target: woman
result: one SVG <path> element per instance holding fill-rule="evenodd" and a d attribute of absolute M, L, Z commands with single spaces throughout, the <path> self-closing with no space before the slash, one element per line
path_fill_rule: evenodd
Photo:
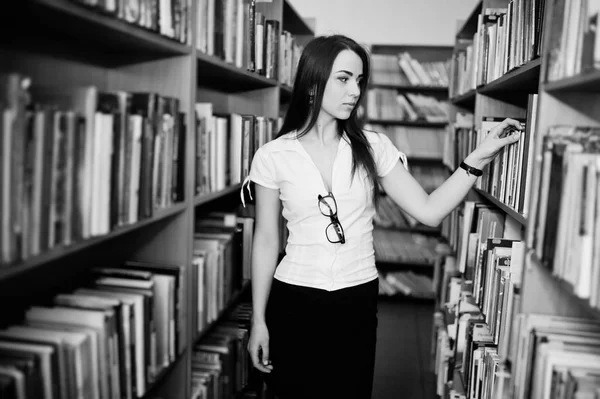
<path fill-rule="evenodd" d="M 262 146 L 255 154 L 248 179 L 255 182 L 256 213 L 252 263 L 253 318 L 248 349 L 255 367 L 264 373 L 268 385 L 280 399 L 297 398 L 355 398 L 366 399 L 371 397 L 376 341 L 378 280 L 372 240 L 372 225 L 379 184 L 402 209 L 427 226 L 437 226 L 460 203 L 476 180 L 478 172 L 491 161 L 503 146 L 514 143 L 519 139 L 519 133 L 501 139 L 500 134 L 507 127 L 521 128 L 517 121 L 507 119 L 494 129 L 480 146 L 464 160 L 466 170 L 460 168 L 429 196 L 403 166 L 406 160 L 385 135 L 361 130 L 357 118 L 357 105 L 366 91 L 369 78 L 369 58 L 367 52 L 353 40 L 340 35 L 314 38 L 304 49 L 298 67 L 291 102 L 281 130 L 276 139 Z M 277 265 L 279 242 L 278 225 L 280 211 L 286 220 L 289 233 L 285 257 Z"/>

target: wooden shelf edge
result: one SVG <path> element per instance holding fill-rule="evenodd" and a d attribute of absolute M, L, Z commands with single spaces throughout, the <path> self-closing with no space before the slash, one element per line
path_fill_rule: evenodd
<path fill-rule="evenodd" d="M 467 92 L 452 98 L 450 100 L 453 104 L 457 105 L 461 105 L 473 102 L 474 103 L 477 91 L 476 89 L 472 89 L 468 91 Z"/>
<path fill-rule="evenodd" d="M 448 92 L 448 86 L 427 86 L 413 85 L 391 84 L 384 84 L 372 82 L 371 84 L 371 88 L 383 88 L 400 90 L 413 91 L 438 92 Z"/>
<path fill-rule="evenodd" d="M 212 66 L 234 74 L 241 78 L 246 79 L 252 82 L 258 83 L 264 87 L 274 87 L 278 86 L 278 82 L 276 80 L 267 78 L 265 76 L 240 68 L 221 59 L 215 56 L 204 53 L 196 48 L 195 52 L 197 60 Z M 202 73 L 202 67 L 199 66 L 197 73 Z"/>
<path fill-rule="evenodd" d="M 538 57 L 508 72 L 502 76 L 478 88 L 476 91 L 483 94 L 496 92 L 504 90 L 507 85 L 516 80 L 521 76 L 533 70 L 538 69 L 538 75 L 541 64 L 541 58 Z M 539 83 L 539 75 L 537 80 Z"/>
<path fill-rule="evenodd" d="M 192 342 L 193 343 L 192 348 L 200 341 L 205 337 L 206 337 L 211 330 L 222 321 L 223 318 L 239 300 L 244 293 L 251 287 L 251 282 L 252 281 L 248 280 L 243 283 L 241 288 L 235 293 L 233 295 L 229 302 L 225 306 L 219 313 L 216 319 L 211 322 L 207 325 L 201 331 L 197 333 Z"/>
<path fill-rule="evenodd" d="M 487 200 L 495 205 L 502 210 L 508 215 L 519 223 L 525 227 L 527 226 L 527 218 L 523 215 L 519 213 L 515 210 L 502 202 L 488 193 L 480 189 L 476 188 L 475 187 L 475 191 L 487 199 Z"/>
<path fill-rule="evenodd" d="M 241 183 L 233 185 L 222 190 L 215 192 L 206 194 L 202 194 L 196 197 L 194 201 L 194 206 L 198 206 L 210 202 L 214 200 L 230 194 L 241 189 Z"/>
<path fill-rule="evenodd" d="M 43 254 L 31 258 L 19 264 L 0 267 L 0 281 L 11 278 L 44 264 L 81 251 L 110 239 L 135 231 L 149 225 L 168 218 L 184 211 L 188 204 L 184 202 L 172 206 L 172 207 L 156 211 L 154 216 L 136 223 L 119 227 L 112 231 L 104 235 L 94 237 L 66 246 L 62 246 L 54 248 Z"/>
<path fill-rule="evenodd" d="M 386 120 L 372 119 L 367 121 L 367 123 L 373 124 L 388 125 L 392 125 L 414 127 L 435 127 L 442 128 L 446 126 L 449 122 L 432 122 L 424 121 L 394 120 Z"/>
<path fill-rule="evenodd" d="M 543 90 L 550 93 L 555 92 L 566 92 L 570 91 L 579 90 L 584 86 L 591 84 L 596 84 L 596 87 L 600 81 L 600 70 L 597 70 L 581 74 L 576 76 L 568 77 L 559 80 L 548 82 L 543 83 Z"/>
<path fill-rule="evenodd" d="M 169 374 L 174 370 L 179 362 L 184 357 L 182 353 L 178 354 L 174 360 L 174 361 L 160 371 L 154 381 L 150 386 L 142 397 L 142 399 L 152 398 L 155 396 L 156 392 L 161 385 Z"/>
<path fill-rule="evenodd" d="M 579 308 L 591 318 L 600 320 L 600 309 L 593 307 L 586 299 L 582 298 L 575 294 L 572 286 L 566 281 L 552 274 L 552 273 L 535 254 L 529 247 L 529 257 L 532 263 L 540 270 L 548 276 L 550 281 L 554 283 L 557 289 L 563 292 L 574 300 Z"/>
<path fill-rule="evenodd" d="M 476 24 L 477 19 L 477 15 L 481 12 L 483 4 L 483 0 L 479 0 L 475 5 L 473 9 L 463 24 L 457 31 L 456 35 L 454 35 L 458 38 L 462 38 L 462 34 L 465 29 L 470 23 L 474 23 Z M 471 21 L 474 20 L 474 22 Z"/>
<path fill-rule="evenodd" d="M 80 20 L 88 23 L 103 27 L 141 41 L 158 51 L 182 55 L 191 54 L 191 46 L 162 35 L 161 34 L 130 23 L 113 16 L 101 13 L 85 6 L 85 5 L 63 0 L 34 0 L 32 4 L 45 7 L 60 13 Z"/>
<path fill-rule="evenodd" d="M 296 10 L 289 0 L 284 0 L 283 10 L 284 16 L 282 22 L 286 20 L 285 15 L 286 11 L 288 18 L 291 18 L 294 24 L 298 24 L 301 28 L 299 30 L 295 29 L 290 29 L 289 27 L 282 23 L 282 29 L 289 31 L 294 35 L 307 35 L 314 36 L 315 34 L 312 29 L 300 15 Z"/>
<path fill-rule="evenodd" d="M 435 296 L 427 297 L 429 296 L 408 295 L 400 293 L 391 295 L 379 294 L 377 299 L 384 301 L 414 301 L 426 303 L 430 303 L 435 302 Z"/>

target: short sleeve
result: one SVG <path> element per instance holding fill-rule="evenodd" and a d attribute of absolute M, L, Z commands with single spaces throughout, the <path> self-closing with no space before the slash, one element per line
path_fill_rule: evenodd
<path fill-rule="evenodd" d="M 400 159 L 406 169 L 408 168 L 406 155 L 397 149 L 387 135 L 383 134 L 377 134 L 377 139 L 371 142 L 378 174 L 381 177 L 386 176 L 394 167 L 399 159 Z"/>
<path fill-rule="evenodd" d="M 257 150 L 252 161 L 249 175 L 249 179 L 265 187 L 273 189 L 278 189 L 275 178 L 275 168 L 268 152 L 262 147 Z"/>

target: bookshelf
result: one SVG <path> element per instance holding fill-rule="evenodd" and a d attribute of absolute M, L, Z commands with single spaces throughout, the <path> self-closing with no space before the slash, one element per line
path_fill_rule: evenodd
<path fill-rule="evenodd" d="M 443 231 L 455 253 L 444 258 L 438 275 L 434 278 L 437 289 L 435 329 L 432 339 L 432 364 L 437 376 L 437 394 L 442 398 L 501 398 L 552 397 L 566 386 L 558 367 L 566 367 L 574 384 L 582 384 L 578 374 L 579 350 L 595 356 L 587 343 L 561 349 L 561 356 L 571 357 L 571 365 L 553 367 L 540 363 L 546 339 L 553 344 L 578 340 L 584 324 L 598 325 L 600 311 L 596 300 L 598 292 L 597 256 L 578 245 L 580 235 L 592 234 L 596 246 L 598 233 L 586 233 L 596 225 L 595 213 L 598 207 L 581 205 L 581 198 L 591 199 L 582 182 L 576 189 L 566 185 L 574 181 L 588 181 L 593 193 L 599 186 L 565 155 L 564 166 L 550 171 L 548 161 L 558 159 L 551 143 L 573 140 L 555 126 L 572 127 L 572 135 L 586 127 L 598 128 L 598 71 L 580 66 L 596 55 L 584 39 L 584 33 L 598 11 L 597 6 L 587 9 L 575 3 L 484 0 L 479 2 L 457 32 L 453 59 L 452 106 L 445 161 L 451 171 L 499 119 L 508 117 L 521 119 L 526 125 L 523 148 L 504 151 L 490 164 L 465 201 L 444 222 Z M 519 24 L 520 33 L 507 48 L 495 41 L 508 14 Z M 578 32 L 562 15 L 569 12 L 584 21 L 584 28 Z M 579 233 L 567 229 L 569 220 L 588 221 Z M 554 373 L 553 383 L 544 385 L 535 379 L 544 373 Z M 579 175 L 568 175 L 556 185 L 556 177 L 566 168 Z M 597 161 L 597 150 L 586 148 L 584 152 Z M 565 396 L 570 398 L 584 391 L 581 385 L 574 390 Z M 592 358 L 589 368 L 597 370 L 600 358 Z M 556 202 L 570 192 L 575 193 L 575 199 Z M 527 23 L 517 22 L 524 15 L 535 18 Z M 598 390 L 599 381 L 590 381 L 590 390 Z M 572 42 L 560 41 L 567 30 Z M 564 338 L 552 336 L 561 327 Z M 572 51 L 578 45 L 584 46 L 576 56 Z M 508 53 L 515 63 L 506 65 Z M 595 328 L 592 339 L 599 339 Z"/>
<path fill-rule="evenodd" d="M 206 51 L 201 42 L 215 33 L 200 31 L 206 26 L 199 21 L 207 4 L 206 0 L 173 0 L 160 3 L 159 8 L 168 3 L 173 19 L 165 20 L 145 14 L 135 22 L 127 22 L 117 9 L 106 10 L 113 3 L 107 2 L 95 7 L 69 0 L 28 0 L 8 7 L 6 17 L 32 27 L 20 36 L 2 29 L 0 44 L 0 108 L 4 124 L 0 132 L 3 141 L 7 136 L 7 107 L 13 107 L 14 94 L 8 74 L 18 74 L 23 92 L 31 89 L 30 100 L 35 104 L 48 102 L 40 88 L 94 87 L 98 92 L 156 93 L 159 97 L 172 98 L 179 105 L 168 135 L 161 143 L 164 153 L 157 151 L 156 164 L 148 164 L 155 183 L 149 195 L 151 213 L 105 226 L 98 231 L 70 237 L 37 250 L 23 249 L 24 256 L 8 256 L 4 242 L 18 247 L 4 230 L 14 222 L 4 211 L 24 212 L 11 198 L 13 178 L 2 175 L 2 240 L 3 254 L 0 261 L 1 330 L 20 323 L 30 306 L 52 306 L 56 295 L 87 287 L 94 267 L 126 269 L 125 262 L 133 261 L 177 267 L 181 274 L 176 279 L 169 322 L 177 323 L 176 331 L 155 333 L 172 341 L 169 361 L 157 366 L 139 394 L 128 394 L 133 398 L 192 398 L 194 357 L 197 344 L 210 337 L 227 318 L 232 308 L 250 294 L 248 279 L 241 275 L 249 260 L 240 255 L 228 264 L 241 285 L 234 287 L 208 323 L 199 329 L 198 294 L 209 290 L 208 284 L 198 289 L 198 237 L 204 222 L 217 212 L 237 213 L 237 221 L 252 218 L 251 210 L 237 212 L 242 179 L 227 178 L 224 186 L 215 184 L 209 189 L 199 187 L 199 158 L 198 146 L 201 123 L 197 103 L 211 103 L 212 116 L 228 118 L 231 114 L 265 117 L 265 141 L 275 132 L 277 120 L 291 94 L 292 71 L 276 70 L 269 76 L 246 69 L 247 49 L 241 49 L 244 58 L 229 62 L 214 51 Z M 227 3 L 247 8 L 252 4 L 256 13 L 273 22 L 273 38 L 286 31 L 297 56 L 304 42 L 315 36 L 313 29 L 286 0 L 273 0 L 269 2 L 240 1 Z M 101 169 L 114 170 L 110 165 L 97 163 L 97 179 L 87 183 L 91 194 L 102 195 L 94 186 L 114 179 Z M 84 106 L 80 102 L 70 106 L 63 102 L 73 94 L 69 92 L 55 102 L 57 115 Z M 90 145 L 90 153 L 111 164 L 114 151 Z M 13 165 L 5 140 L 0 148 L 2 166 Z M 39 110 L 32 108 L 29 122 L 33 127 Z M 104 219 L 106 207 L 97 213 L 93 218 Z M 92 109 L 92 118 L 100 118 L 98 109 Z M 289 50 L 290 65 L 298 61 Z M 104 112 L 115 122 L 117 113 Z M 23 157 L 19 162 L 29 162 L 23 146 Z M 141 26 L 143 17 L 153 26 Z M 168 140 L 178 136 L 180 146 Z M 103 380 L 107 378 L 99 371 L 95 376 Z M 133 118 L 127 122 L 133 132 Z M 89 114 L 80 120 L 90 122 Z M 44 397 L 38 391 L 32 397 Z M 147 379 L 138 375 L 135 381 Z M 112 373 L 112 378 L 125 378 Z M 44 232 L 35 235 L 44 239 Z M 287 72 L 287 82 L 281 82 Z"/>
<path fill-rule="evenodd" d="M 452 53 L 452 46 L 387 45 L 373 44 L 371 48 L 372 60 L 372 72 L 364 117 L 365 127 L 387 135 L 397 147 L 406 154 L 410 170 L 427 191 L 432 191 L 448 175 L 442 163 L 442 140 L 447 121 L 444 103 L 448 100 L 448 81 L 445 66 Z M 379 206 L 375 222 L 375 250 L 377 266 L 380 272 L 380 295 L 387 300 L 402 300 L 433 301 L 430 279 L 433 275 L 435 260 L 438 255 L 437 248 L 440 231 L 417 223 L 398 209 L 385 195 Z M 394 286 L 403 288 L 394 291 Z"/>

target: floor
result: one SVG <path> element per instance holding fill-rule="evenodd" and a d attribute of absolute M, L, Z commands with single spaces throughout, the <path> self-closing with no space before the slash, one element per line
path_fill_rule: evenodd
<path fill-rule="evenodd" d="M 392 301 L 385 299 L 380 301 L 378 312 L 378 336 L 374 385 L 372 399 L 435 399 L 434 375 L 430 367 L 431 334 L 433 315 L 433 302 L 422 302 L 407 300 Z"/>

